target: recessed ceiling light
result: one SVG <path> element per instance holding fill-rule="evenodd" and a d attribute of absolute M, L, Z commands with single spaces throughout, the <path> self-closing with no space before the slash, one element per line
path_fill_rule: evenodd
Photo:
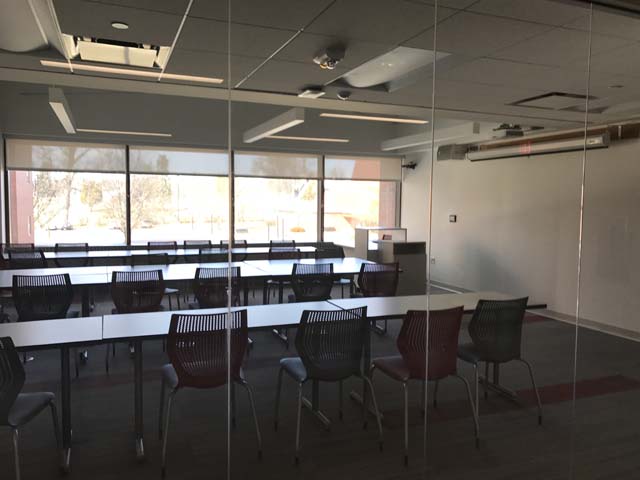
<path fill-rule="evenodd" d="M 405 118 L 386 117 L 380 116 L 373 116 L 363 115 L 349 114 L 329 113 L 325 112 L 320 114 L 321 117 L 346 119 L 374 121 L 381 122 L 403 123 L 410 124 L 425 124 L 429 123 L 428 120 Z"/>
<path fill-rule="evenodd" d="M 139 70 L 123 68 L 119 68 L 77 63 L 70 63 L 74 71 L 83 71 L 121 75 L 137 76 L 158 79 L 160 74 L 160 70 Z M 169 79 L 205 83 L 220 84 L 224 82 L 223 79 L 212 77 L 206 77 L 166 73 L 163 74 L 163 79 Z M 41 65 L 47 67 L 69 69 L 69 64 L 66 62 L 40 60 Z"/>
<path fill-rule="evenodd" d="M 312 137 L 290 136 L 271 135 L 265 138 L 272 139 L 286 140 L 301 141 L 324 142 L 335 143 L 349 143 L 350 139 L 339 138 L 317 137 Z"/>
<path fill-rule="evenodd" d="M 147 132 L 129 131 L 106 130 L 98 129 L 89 129 L 77 128 L 76 130 L 77 132 L 88 133 L 109 134 L 118 135 L 126 135 L 143 136 L 166 137 L 172 137 L 172 134 L 168 133 Z"/>
<path fill-rule="evenodd" d="M 125 30 L 129 29 L 129 25 L 126 23 L 118 21 L 113 21 L 111 24 L 111 25 L 114 29 L 121 30 Z"/>

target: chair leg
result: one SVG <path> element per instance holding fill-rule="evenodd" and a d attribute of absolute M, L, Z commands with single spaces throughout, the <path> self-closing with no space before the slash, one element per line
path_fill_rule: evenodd
<path fill-rule="evenodd" d="M 21 476 L 20 471 L 19 445 L 19 436 L 18 429 L 14 428 L 12 433 L 13 433 L 12 437 L 13 441 L 14 457 L 15 472 L 16 476 L 16 480 L 20 480 Z"/>
<path fill-rule="evenodd" d="M 408 467 L 408 386 L 406 382 L 401 383 L 403 387 L 404 407 L 404 465 Z"/>
<path fill-rule="evenodd" d="M 298 465 L 299 463 L 300 441 L 301 421 L 302 399 L 303 387 L 303 383 L 299 383 L 298 386 L 297 416 L 296 431 L 295 459 L 295 464 Z"/>
<path fill-rule="evenodd" d="M 170 392 L 168 400 L 166 416 L 165 421 L 165 426 L 163 436 L 162 452 L 161 467 L 161 474 L 163 478 L 166 476 L 166 453 L 168 438 L 168 431 L 170 422 L 172 403 L 177 390 L 174 389 Z"/>
<path fill-rule="evenodd" d="M 108 344 L 107 343 L 106 347 L 105 366 L 106 372 L 109 373 L 109 365 L 110 349 L 110 345 Z"/>
<path fill-rule="evenodd" d="M 381 419 L 376 397 L 372 381 L 366 376 L 363 376 L 363 378 L 368 387 L 370 391 L 376 417 L 377 424 L 379 432 L 379 448 L 381 452 L 383 449 L 383 435 Z"/>
<path fill-rule="evenodd" d="M 256 412 L 255 407 L 254 399 L 252 389 L 246 381 L 239 383 L 246 389 L 250 404 L 254 421 L 256 431 L 258 446 L 258 458 L 261 459 L 262 457 L 262 439 Z"/>
<path fill-rule="evenodd" d="M 529 362 L 523 359 L 518 359 L 527 366 L 531 380 L 532 384 L 536 397 L 538 409 L 538 421 L 539 425 L 542 425 L 542 408 L 541 401 L 538 389 L 535 380 L 532 367 Z"/>
<path fill-rule="evenodd" d="M 479 373 L 478 368 L 479 370 L 479 364 L 475 364 L 473 365 L 474 371 L 475 393 L 475 408 L 476 414 L 479 418 Z"/>
<path fill-rule="evenodd" d="M 489 372 L 489 362 L 485 362 L 485 373 L 483 385 L 484 385 L 484 398 L 488 400 L 488 392 Z"/>
<path fill-rule="evenodd" d="M 464 384 L 466 388 L 467 393 L 469 402 L 472 412 L 474 422 L 475 434 L 475 438 L 476 448 L 479 448 L 480 437 L 479 434 L 479 422 L 472 395 L 469 383 L 465 378 L 457 374 L 454 376 L 460 379 Z"/>
<path fill-rule="evenodd" d="M 169 310 L 173 310 L 172 306 L 172 302 L 171 299 L 172 295 L 167 295 L 169 306 Z"/>
<path fill-rule="evenodd" d="M 231 382 L 229 386 L 230 390 L 231 410 L 231 423 L 233 429 L 234 427 L 235 430 L 236 424 L 236 403 L 235 386 L 235 382 Z"/>
<path fill-rule="evenodd" d="M 75 370 L 75 374 L 76 380 L 79 376 L 79 352 L 77 348 L 74 348 L 73 350 L 74 364 Z"/>
<path fill-rule="evenodd" d="M 437 408 L 437 397 L 438 393 L 439 381 L 437 380 L 436 379 L 434 388 L 433 407 L 436 408 Z"/>
<path fill-rule="evenodd" d="M 281 367 L 279 370 L 278 377 L 276 395 L 275 405 L 274 428 L 277 432 L 278 427 L 279 415 L 279 408 L 281 389 L 283 374 L 283 370 Z"/>
<path fill-rule="evenodd" d="M 159 436 L 159 440 L 163 440 L 163 422 L 164 414 L 165 392 L 166 387 L 165 382 L 164 376 L 161 381 L 160 395 L 159 416 L 159 423 L 158 428 Z"/>

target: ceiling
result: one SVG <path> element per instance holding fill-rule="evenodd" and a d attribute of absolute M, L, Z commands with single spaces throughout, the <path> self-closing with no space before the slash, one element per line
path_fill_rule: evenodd
<path fill-rule="evenodd" d="M 585 96 L 588 88 L 594 110 L 588 121 L 602 123 L 621 120 L 620 107 L 607 111 L 607 107 L 640 101 L 640 19 L 595 9 L 590 23 L 588 5 L 546 0 L 440 0 L 436 9 L 435 0 L 231 0 L 231 24 L 226 0 L 194 0 L 180 33 L 176 36 L 190 1 L 186 0 L 53 0 L 62 33 L 168 46 L 176 43 L 165 72 L 224 78 L 224 83 L 218 86 L 195 87 L 186 82 L 178 82 L 184 87 L 170 93 L 189 98 L 201 96 L 203 87 L 222 100 L 228 87 L 266 105 L 295 105 L 299 91 L 309 85 L 325 85 L 326 96 L 304 105 L 329 109 L 395 108 L 394 112 L 430 118 L 433 98 L 441 118 L 501 121 L 548 127 L 573 127 L 584 122 L 583 105 L 561 111 L 512 105 L 523 99 L 557 91 Z M 450 56 L 436 63 L 435 82 L 432 66 L 416 73 L 407 85 L 390 93 L 382 89 L 350 89 L 351 98 L 339 104 L 336 94 L 345 89 L 333 81 L 352 69 L 399 46 L 446 52 Z M 0 80 L 11 81 L 6 92 L 19 92 L 15 82 L 43 83 L 66 82 L 59 74 L 71 77 L 65 70 L 42 67 L 39 62 L 43 58 L 65 59 L 53 48 L 18 53 L 0 50 Z M 334 44 L 346 45 L 346 56 L 335 70 L 322 70 L 311 61 L 315 54 Z M 74 73 L 74 87 L 121 90 L 116 77 L 110 82 L 95 82 L 95 78 L 109 75 Z M 123 31 L 110 27 L 113 20 L 123 21 L 131 27 Z M 25 73 L 51 71 L 51 75 L 32 76 Z M 144 80 L 153 88 L 160 88 L 154 80 Z M 273 94 L 277 96 L 251 96 L 255 92 Z M 588 81 L 586 73 L 588 65 L 592 70 Z"/>

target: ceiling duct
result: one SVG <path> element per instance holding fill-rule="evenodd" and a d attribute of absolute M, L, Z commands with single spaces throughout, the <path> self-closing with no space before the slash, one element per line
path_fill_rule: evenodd
<path fill-rule="evenodd" d="M 586 137 L 586 145 L 584 136 L 579 136 L 549 141 L 535 142 L 528 141 L 509 146 L 497 148 L 481 148 L 467 153 L 467 159 L 471 161 L 479 161 L 505 158 L 537 155 L 576 151 L 580 151 L 585 149 L 608 148 L 610 141 L 610 137 L 608 132 L 603 133 Z"/>
<path fill-rule="evenodd" d="M 86 37 L 75 37 L 64 33 L 62 37 L 68 58 L 91 62 L 115 64 L 125 66 L 147 68 L 164 68 L 170 47 L 117 41 L 108 39 L 102 39 Z"/>

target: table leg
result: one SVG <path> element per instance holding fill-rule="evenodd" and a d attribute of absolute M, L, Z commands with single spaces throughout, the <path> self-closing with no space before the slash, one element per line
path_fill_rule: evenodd
<path fill-rule="evenodd" d="M 245 278 L 242 283 L 243 284 L 244 306 L 248 306 L 249 302 L 249 281 Z"/>
<path fill-rule="evenodd" d="M 371 328 L 366 328 L 363 356 L 363 376 L 370 376 L 371 354 Z M 367 385 L 366 380 L 363 380 L 362 395 L 354 391 L 350 391 L 350 398 L 357 403 L 364 407 L 368 403 L 368 411 L 374 416 L 377 414 L 373 405 L 367 402 Z M 375 320 L 369 320 L 370 324 L 375 325 Z M 381 412 L 379 414 L 381 419 L 385 418 Z"/>
<path fill-rule="evenodd" d="M 70 472 L 71 454 L 72 428 L 71 423 L 71 398 L 70 385 L 71 381 L 70 372 L 69 347 L 64 345 L 60 350 L 61 354 L 61 399 L 62 421 L 62 438 L 63 458 L 61 467 L 64 472 Z"/>
<path fill-rule="evenodd" d="M 136 455 L 138 460 L 142 461 L 145 457 L 143 436 L 144 432 L 143 405 L 143 360 L 142 341 L 137 339 L 134 343 L 135 354 L 134 355 L 134 377 L 135 417 Z"/>
<path fill-rule="evenodd" d="M 87 284 L 81 287 L 81 301 L 82 305 L 81 312 L 81 316 L 85 317 L 90 316 L 91 311 L 90 300 L 90 288 Z"/>

